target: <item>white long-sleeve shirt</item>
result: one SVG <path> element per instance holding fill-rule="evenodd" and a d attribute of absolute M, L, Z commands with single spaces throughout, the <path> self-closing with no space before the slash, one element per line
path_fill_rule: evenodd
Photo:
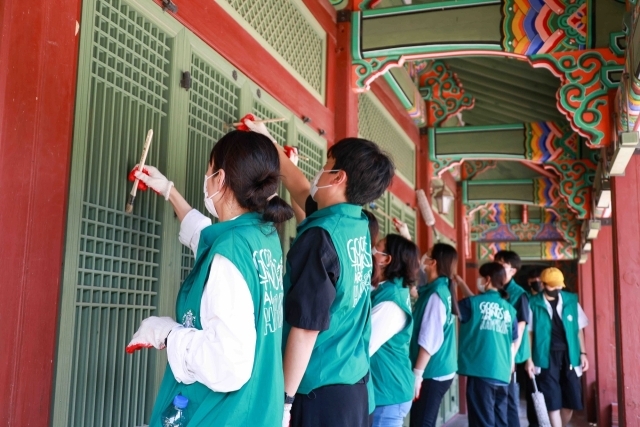
<path fill-rule="evenodd" d="M 255 318 L 252 297 L 245 279 L 233 263 L 223 256 L 216 254 L 211 265 L 209 277 L 204 289 L 200 309 L 200 319 L 202 330 L 191 328 L 180 328 L 172 330 L 167 341 L 167 355 L 170 366 L 177 381 L 187 384 L 198 382 L 217 392 L 228 392 L 240 389 L 250 378 L 254 362 L 256 342 Z M 179 237 L 180 242 L 192 249 L 195 255 L 198 246 L 201 230 L 210 225 L 212 221 L 196 210 L 191 210 L 182 221 Z"/>
<path fill-rule="evenodd" d="M 407 314 L 395 303 L 391 301 L 384 301 L 372 308 L 371 321 L 371 337 L 369 345 L 370 356 L 374 355 L 380 347 L 405 327 L 407 320 Z"/>
<path fill-rule="evenodd" d="M 447 320 L 445 305 L 437 294 L 432 294 L 429 299 L 425 308 L 418 336 L 418 345 L 427 351 L 431 356 L 439 351 L 444 341 L 444 326 Z M 446 381 L 455 377 L 455 373 L 445 376 L 432 378 L 437 381 Z"/>

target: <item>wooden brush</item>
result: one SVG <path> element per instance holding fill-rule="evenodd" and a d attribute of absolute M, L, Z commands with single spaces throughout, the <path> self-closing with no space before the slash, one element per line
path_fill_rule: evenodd
<path fill-rule="evenodd" d="M 378 207 L 375 203 L 371 202 L 373 203 L 369 203 L 369 208 L 373 210 L 375 210 L 386 218 L 392 221 L 395 219 L 389 215 Z"/>
<path fill-rule="evenodd" d="M 150 146 L 152 140 L 153 134 L 153 130 L 149 128 L 143 147 L 142 154 L 139 161 L 138 166 L 138 171 L 142 172 Z M 135 199 L 139 182 L 139 179 L 135 179 L 133 186 L 128 198 L 125 208 L 125 213 L 132 213 Z"/>

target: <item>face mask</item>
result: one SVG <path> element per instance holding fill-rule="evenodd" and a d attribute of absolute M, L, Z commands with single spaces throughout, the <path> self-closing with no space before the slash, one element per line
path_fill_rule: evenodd
<path fill-rule="evenodd" d="M 478 278 L 476 286 L 479 293 L 485 293 L 487 284 L 483 281 L 483 278 Z"/>
<path fill-rule="evenodd" d="M 389 256 L 388 254 L 377 250 L 375 247 L 373 247 L 371 252 L 373 256 L 374 255 L 379 254 L 385 256 Z M 379 266 L 384 267 L 388 264 L 381 263 L 378 263 Z"/>
<path fill-rule="evenodd" d="M 551 298 L 557 298 L 559 293 L 559 289 L 549 290 L 545 288 L 544 291 L 545 294 Z"/>
<path fill-rule="evenodd" d="M 336 172 L 340 170 L 328 170 L 320 169 L 315 176 L 312 181 L 310 190 L 310 194 L 313 200 L 315 201 L 315 194 L 317 193 L 318 189 L 331 187 L 333 184 L 318 187 L 317 184 L 321 176 L 324 172 Z"/>
<path fill-rule="evenodd" d="M 531 290 L 537 293 L 540 293 L 543 289 L 543 287 L 541 281 L 537 280 L 530 283 Z"/>
<path fill-rule="evenodd" d="M 214 217 L 219 219 L 219 217 L 214 204 L 211 199 L 221 192 L 219 190 L 212 195 L 208 197 L 207 186 L 207 181 L 214 176 L 218 174 L 220 170 L 209 176 L 205 175 L 204 183 L 203 187 L 205 207 L 210 214 Z"/>

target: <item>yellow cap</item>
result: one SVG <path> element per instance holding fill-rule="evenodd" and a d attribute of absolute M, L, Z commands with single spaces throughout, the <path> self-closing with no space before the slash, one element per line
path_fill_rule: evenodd
<path fill-rule="evenodd" d="M 558 269 L 554 267 L 550 267 L 542 271 L 540 278 L 541 282 L 548 285 L 552 287 L 556 287 L 560 286 L 564 288 L 565 286 L 563 273 Z"/>

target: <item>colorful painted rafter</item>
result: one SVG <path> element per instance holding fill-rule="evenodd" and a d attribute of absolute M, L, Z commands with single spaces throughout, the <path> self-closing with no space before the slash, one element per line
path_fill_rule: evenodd
<path fill-rule="evenodd" d="M 589 43 L 589 26 L 590 2 L 583 0 L 522 0 L 520 1 L 505 1 L 503 7 L 503 47 L 505 51 L 521 54 L 528 56 L 543 53 L 573 51 L 578 49 L 583 50 Z"/>
<path fill-rule="evenodd" d="M 534 68 L 546 68 L 561 80 L 561 85 L 557 94 L 557 107 L 566 116 L 574 130 L 588 140 L 587 144 L 593 148 L 609 145 L 611 136 L 609 119 L 611 111 L 609 105 L 609 91 L 616 88 L 618 84 L 613 77 L 621 72 L 624 59 L 616 54 L 609 48 L 602 48 L 583 51 L 535 55 L 530 60 Z"/>
<path fill-rule="evenodd" d="M 414 66 L 417 74 L 418 86 L 424 100 L 428 102 L 428 108 L 427 115 L 428 125 L 434 127 L 445 121 L 454 115 L 464 110 L 472 109 L 474 107 L 475 99 L 466 93 L 456 73 L 452 72 L 442 60 L 418 61 Z"/>
<path fill-rule="evenodd" d="M 544 167 L 555 172 L 560 178 L 559 192 L 561 197 L 565 200 L 570 209 L 574 211 L 579 219 L 584 219 L 589 217 L 591 210 L 591 188 L 596 168 L 594 163 L 586 159 L 580 160 L 559 160 L 545 164 Z M 557 206 L 557 204 L 551 204 L 548 206 Z"/>
<path fill-rule="evenodd" d="M 543 122 L 536 122 L 532 123 L 525 123 L 525 155 L 526 159 L 538 164 L 561 159 L 573 159 L 577 158 L 579 139 L 577 134 L 572 131 L 569 125 L 565 123 Z"/>

